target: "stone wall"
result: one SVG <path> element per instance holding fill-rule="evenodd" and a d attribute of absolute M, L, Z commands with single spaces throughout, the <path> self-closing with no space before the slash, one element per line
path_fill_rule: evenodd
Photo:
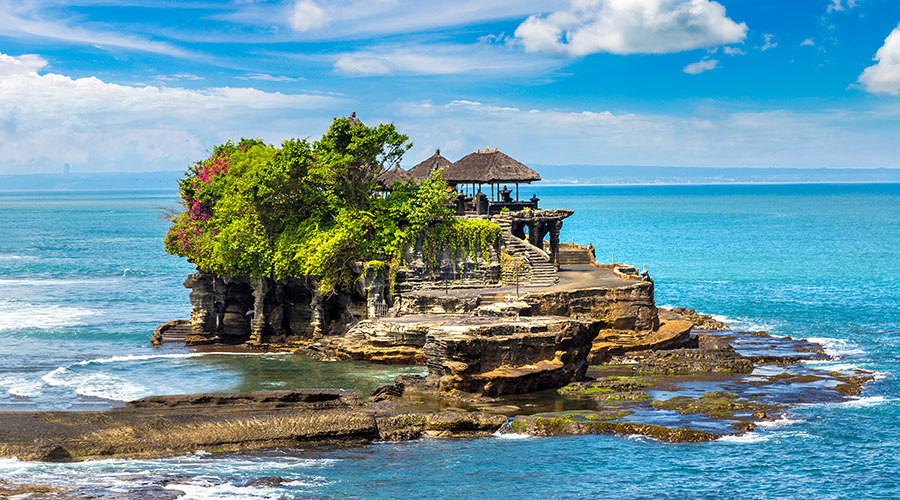
<path fill-rule="evenodd" d="M 429 290 L 449 288 L 478 288 L 498 286 L 501 279 L 501 269 L 498 246 L 489 248 L 490 261 L 484 260 L 480 248 L 470 248 L 470 242 L 464 242 L 460 248 L 453 248 L 448 244 L 439 249 L 436 263 L 429 263 L 425 254 L 423 237 L 420 233 L 414 245 L 410 245 L 404 256 L 404 263 L 397 272 L 395 290 L 400 293 L 404 293 L 421 290 Z"/>

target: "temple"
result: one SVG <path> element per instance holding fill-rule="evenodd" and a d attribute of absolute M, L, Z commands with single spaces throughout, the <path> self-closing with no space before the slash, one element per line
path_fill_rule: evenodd
<path fill-rule="evenodd" d="M 329 295 L 318 290 L 315 276 L 279 279 L 270 277 L 218 276 L 198 270 L 187 279 L 192 307 L 191 319 L 172 321 L 158 328 L 153 341 L 198 344 L 227 343 L 267 349 L 296 349 L 322 359 L 349 359 L 371 362 L 427 365 L 429 385 L 443 395 L 476 394 L 486 396 L 537 391 L 584 379 L 586 367 L 625 352 L 683 345 L 690 340 L 690 322 L 663 318 L 655 306 L 653 281 L 648 274 L 626 264 L 598 264 L 593 247 L 559 242 L 564 220 L 574 214 L 567 208 L 541 208 L 536 194 L 523 201 L 522 187 L 541 180 L 539 173 L 497 149 L 484 149 L 451 162 L 438 151 L 407 171 L 399 166 L 383 170 L 376 181 L 376 192 L 387 193 L 402 184 L 423 182 L 437 171 L 454 191 L 455 214 L 472 231 L 477 227 L 482 233 L 447 232 L 447 236 L 421 230 L 407 242 L 398 260 L 356 263 L 354 287 Z"/>

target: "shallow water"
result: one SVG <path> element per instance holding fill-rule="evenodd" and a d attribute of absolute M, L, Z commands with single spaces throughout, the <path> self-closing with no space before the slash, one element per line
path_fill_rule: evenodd
<path fill-rule="evenodd" d="M 670 445 L 639 438 L 603 436 L 382 443 L 360 448 L 285 452 L 257 456 L 213 457 L 200 455 L 153 461 L 107 461 L 54 465 L 0 461 L 0 479 L 41 482 L 79 481 L 97 493 L 148 488 L 182 488 L 190 498 L 341 498 L 351 496 L 379 498 L 581 498 L 605 496 L 628 498 L 702 498 L 743 497 L 890 498 L 900 495 L 900 460 L 895 452 L 900 434 L 900 318 L 900 185 L 810 186 L 570 187 L 534 187 L 543 207 L 568 207 L 577 211 L 564 225 L 561 240 L 595 244 L 599 261 L 617 260 L 648 268 L 657 283 L 656 303 L 686 306 L 717 315 L 734 326 L 798 338 L 816 337 L 838 359 L 807 364 L 818 370 L 865 368 L 879 372 L 879 378 L 858 397 L 841 403 L 809 404 L 745 436 L 703 444 Z M 0 195 L 0 397 L 0 409 L 68 409 L 109 407 L 133 396 L 165 393 L 299 387 L 316 384 L 366 388 L 393 377 L 396 367 L 378 367 L 352 378 L 358 367 L 337 365 L 324 373 L 298 357 L 219 355 L 192 357 L 182 348 L 153 349 L 147 339 L 158 323 L 190 314 L 186 291 L 180 284 L 192 266 L 160 249 L 166 223 L 156 218 L 154 205 L 173 205 L 174 195 L 140 193 L 92 194 Z M 246 486 L 248 480 L 273 474 L 297 481 L 280 487 Z M 187 486 L 156 485 L 166 473 Z"/>

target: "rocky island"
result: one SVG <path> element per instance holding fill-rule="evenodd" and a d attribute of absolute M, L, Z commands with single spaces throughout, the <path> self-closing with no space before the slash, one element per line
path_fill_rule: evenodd
<path fill-rule="evenodd" d="M 0 415 L 0 455 L 39 460 L 69 460 L 113 456 L 162 456 L 199 450 L 222 451 L 341 442 L 346 443 L 501 433 L 521 433 L 541 436 L 592 433 L 638 434 L 669 442 L 706 441 L 752 430 L 798 403 L 835 400 L 857 395 L 872 373 L 823 372 L 801 362 L 828 358 L 820 345 L 800 340 L 772 338 L 763 332 L 740 332 L 690 309 L 658 309 L 651 274 L 624 263 L 599 264 L 592 247 L 560 242 L 560 230 L 573 210 L 540 207 L 537 196 L 522 201 L 519 187 L 541 179 L 533 170 L 496 149 L 480 150 L 452 163 L 438 152 L 408 171 L 396 165 L 410 144 L 392 125 L 366 126 L 354 116 L 337 119 L 319 141 L 292 140 L 277 148 L 252 140 L 225 143 L 188 171 L 180 186 L 184 211 L 175 215 L 165 243 L 168 252 L 188 258 L 198 269 L 183 284 L 190 289 L 191 317 L 162 324 L 153 334 L 153 343 L 183 343 L 201 349 L 224 344 L 247 349 L 289 351 L 330 363 L 337 360 L 423 366 L 424 376 L 406 375 L 368 394 L 332 389 L 150 397 L 104 412 L 25 412 Z"/>

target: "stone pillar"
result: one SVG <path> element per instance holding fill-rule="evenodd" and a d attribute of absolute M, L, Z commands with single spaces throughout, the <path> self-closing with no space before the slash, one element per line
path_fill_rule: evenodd
<path fill-rule="evenodd" d="M 555 220 L 550 223 L 550 243 L 551 259 L 556 270 L 559 271 L 560 266 L 559 263 L 559 238 L 562 225 L 562 220 Z"/>
<path fill-rule="evenodd" d="M 540 233 L 540 222 L 533 220 L 528 222 L 529 233 L 528 236 L 529 243 L 540 248 L 542 246 L 538 240 Z"/>
<path fill-rule="evenodd" d="M 265 310 L 266 295 L 268 294 L 271 285 L 269 280 L 262 278 L 257 278 L 253 280 L 254 313 L 251 322 L 251 333 L 249 343 L 260 345 L 265 342 L 267 335 L 266 329 L 267 317 Z"/>
<path fill-rule="evenodd" d="M 190 334 L 186 336 L 185 341 L 188 345 L 211 343 L 217 341 L 215 304 L 217 300 L 215 288 L 215 279 L 213 275 L 201 272 L 197 272 L 188 276 L 184 283 L 185 287 L 191 289 L 189 297 L 192 307 Z"/>

